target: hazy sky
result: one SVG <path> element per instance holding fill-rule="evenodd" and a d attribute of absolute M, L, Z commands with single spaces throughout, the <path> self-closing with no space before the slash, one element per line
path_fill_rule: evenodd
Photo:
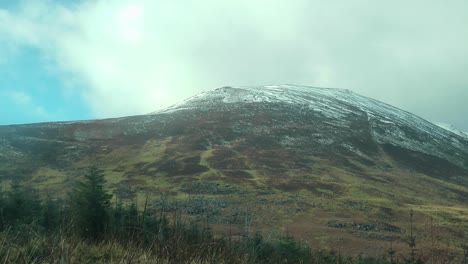
<path fill-rule="evenodd" d="M 314 86 L 347 88 L 361 94 L 378 99 L 417 114 L 429 120 L 450 123 L 463 130 L 468 131 L 468 0 L 435 1 L 317 0 L 142 0 L 36 1 L 0 0 L 0 124 L 97 118 L 147 113 L 170 105 L 202 91 L 228 85 L 296 84 Z"/>

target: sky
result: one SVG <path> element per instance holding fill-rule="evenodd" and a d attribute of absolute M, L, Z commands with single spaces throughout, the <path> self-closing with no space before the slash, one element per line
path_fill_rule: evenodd
<path fill-rule="evenodd" d="M 448 123 L 468 132 L 468 28 L 468 0 L 437 1 L 373 0 L 254 0 L 81 0 L 0 0 L 0 125 L 37 122 L 105 118 L 149 113 L 176 103 L 203 91 L 219 87 L 282 84 L 345 88 L 407 110 L 431 121 Z"/>

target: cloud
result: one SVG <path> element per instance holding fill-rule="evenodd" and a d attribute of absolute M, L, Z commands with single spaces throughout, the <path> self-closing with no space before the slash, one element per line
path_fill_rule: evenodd
<path fill-rule="evenodd" d="M 17 91 L 11 91 L 10 94 L 10 96 L 15 103 L 18 104 L 23 105 L 27 105 L 31 103 L 32 101 L 32 97 L 27 94 L 23 92 Z"/>
<path fill-rule="evenodd" d="M 18 91 L 10 91 L 9 93 L 10 97 L 16 104 L 25 105 L 29 105 L 32 101 L 32 99 L 30 95 L 24 92 Z"/>
<path fill-rule="evenodd" d="M 23 91 L 14 90 L 10 90 L 6 92 L 6 94 L 12 101 L 16 107 L 16 109 L 19 109 L 28 116 L 33 117 L 48 119 L 52 117 L 43 107 L 37 104 L 29 94 Z"/>
<path fill-rule="evenodd" d="M 93 109 L 98 117 L 125 115 L 150 112 L 177 102 L 201 91 L 226 85 L 255 85 L 289 83 L 317 86 L 349 88 L 357 92 L 398 106 L 432 120 L 441 120 L 468 129 L 468 124 L 461 112 L 468 112 L 468 108 L 463 98 L 468 98 L 468 78 L 464 72 L 468 65 L 468 33 L 465 28 L 468 23 L 464 10 L 468 10 L 468 2 L 460 0 L 447 2 L 403 1 L 380 2 L 360 0 L 345 1 L 263 0 L 210 1 L 206 0 L 178 1 L 126 0 L 106 1 L 81 1 L 63 6 L 60 1 L 25 1 L 15 12 L 0 10 L 0 25 L 10 25 L 0 29 L 0 35 L 7 36 L 2 43 L 10 43 L 11 49 L 23 45 L 30 45 L 38 48 L 63 71 L 80 79 L 86 86 L 74 86 Z"/>

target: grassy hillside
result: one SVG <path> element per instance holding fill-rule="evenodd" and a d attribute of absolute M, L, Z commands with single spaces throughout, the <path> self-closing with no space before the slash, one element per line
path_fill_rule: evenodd
<path fill-rule="evenodd" d="M 155 138 L 129 145 L 111 145 L 100 142 L 95 143 L 93 153 L 62 168 L 58 166 L 40 166 L 32 172 L 32 176 L 26 182 L 44 194 L 65 195 L 67 188 L 80 177 L 90 164 L 97 164 L 104 170 L 109 189 L 120 199 L 142 203 L 147 194 L 154 207 L 161 207 L 161 196 L 169 206 L 177 207 L 189 218 L 204 218 L 220 232 L 225 232 L 234 226 L 243 226 L 247 215 L 252 226 L 268 234 L 289 234 L 314 247 L 340 251 L 346 254 L 356 254 L 362 252 L 370 254 L 381 254 L 391 245 L 396 249 L 405 250 L 407 246 L 401 239 L 407 232 L 409 224 L 409 212 L 412 208 L 415 213 L 415 226 L 420 245 L 425 248 L 446 249 L 460 253 L 459 245 L 465 241 L 468 228 L 468 188 L 401 167 L 391 157 L 384 155 L 382 159 L 374 159 L 372 166 L 365 165 L 362 161 L 349 158 L 345 160 L 331 160 L 312 156 L 301 156 L 289 150 L 261 150 L 253 153 L 248 149 L 238 149 L 219 146 L 208 150 L 191 149 L 178 138 Z"/>

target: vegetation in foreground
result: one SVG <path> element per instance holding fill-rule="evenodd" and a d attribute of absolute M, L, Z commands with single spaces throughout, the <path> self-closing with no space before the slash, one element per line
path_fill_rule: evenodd
<path fill-rule="evenodd" d="M 347 257 L 332 251 L 315 250 L 287 236 L 274 239 L 264 239 L 260 233 L 249 232 L 249 227 L 240 232 L 223 235 L 215 235 L 208 222 L 192 221 L 183 218 L 176 208 L 168 208 L 158 211 L 150 210 L 147 200 L 141 209 L 135 203 L 111 202 L 112 195 L 104 189 L 105 180 L 102 172 L 95 168 L 90 168 L 83 181 L 77 183 L 66 199 L 61 200 L 48 197 L 41 201 L 34 191 L 18 183 L 13 183 L 10 189 L 1 193 L 0 200 L 0 262 L 5 263 L 422 263 L 426 262 L 443 263 L 468 263 L 468 245 L 462 245 L 464 252 L 464 260 L 450 255 L 424 257 L 418 254 L 416 234 L 410 233 L 405 238 L 410 254 L 401 255 L 390 248 L 386 254 L 377 258 L 365 256 Z"/>

